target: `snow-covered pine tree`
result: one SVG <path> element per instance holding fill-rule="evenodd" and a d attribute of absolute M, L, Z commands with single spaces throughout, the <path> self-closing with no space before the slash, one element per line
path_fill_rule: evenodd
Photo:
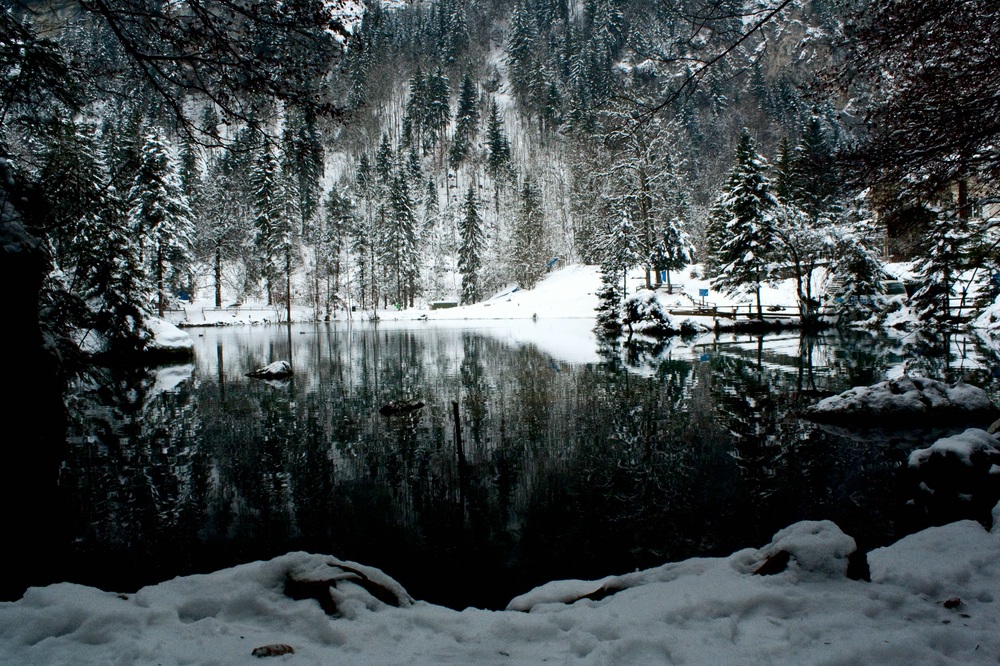
<path fill-rule="evenodd" d="M 192 256 L 193 223 L 188 202 L 182 190 L 179 169 L 171 154 L 171 149 L 161 132 L 154 129 L 145 133 L 139 168 L 136 172 L 130 194 L 129 227 L 139 240 L 143 260 L 146 264 L 156 292 L 156 307 L 161 318 L 169 304 L 170 289 L 178 287 Z"/>
<path fill-rule="evenodd" d="M 970 240 L 968 226 L 957 220 L 953 212 L 937 211 L 920 245 L 920 256 L 914 268 L 921 286 L 913 295 L 911 301 L 921 325 L 929 328 L 944 330 L 953 326 L 951 300 L 959 275 L 964 268 Z"/>
<path fill-rule="evenodd" d="M 852 224 L 838 225 L 832 231 L 833 248 L 831 254 L 838 259 L 832 263 L 828 285 L 834 285 L 827 289 L 833 309 L 842 321 L 869 320 L 880 313 L 882 305 L 876 296 L 881 291 L 880 280 L 884 277 L 882 257 L 869 241 L 877 235 L 871 230 L 873 219 L 862 210 L 858 221 Z"/>
<path fill-rule="evenodd" d="M 378 198 L 378 180 L 373 166 L 367 153 L 362 153 L 356 170 L 354 188 L 361 202 L 361 209 L 351 232 L 352 240 L 351 249 L 357 258 L 357 270 L 355 283 L 362 309 L 367 308 L 369 296 L 375 298 L 376 289 L 374 275 L 376 265 L 375 258 L 377 252 L 376 235 L 376 210 Z"/>
<path fill-rule="evenodd" d="M 471 75 L 471 71 L 467 70 L 463 78 L 459 95 L 456 116 L 456 126 L 449 157 L 449 164 L 452 169 L 457 169 L 464 161 L 468 155 L 478 132 L 479 112 L 478 94 Z"/>
<path fill-rule="evenodd" d="M 506 44 L 506 61 L 513 90 L 518 100 L 527 107 L 529 98 L 537 83 L 536 76 L 539 69 L 536 54 L 539 35 L 526 2 L 517 2 L 512 11 Z"/>
<path fill-rule="evenodd" d="M 511 175 L 511 150 L 509 141 L 495 100 L 491 100 L 488 107 L 488 112 L 486 134 L 486 145 L 485 168 L 494 185 L 494 198 L 495 212 L 499 215 L 499 199 L 501 188 Z"/>
<path fill-rule="evenodd" d="M 385 249 L 386 261 L 394 279 L 395 301 L 399 307 L 413 306 L 416 287 L 416 279 L 419 271 L 416 233 L 417 221 L 408 181 L 404 173 L 397 172 L 391 183 L 389 195 L 389 223 L 386 230 Z"/>
<path fill-rule="evenodd" d="M 727 237 L 717 250 L 716 262 L 720 272 L 712 281 L 713 288 L 730 294 L 745 291 L 755 294 L 758 318 L 763 318 L 760 290 L 762 284 L 768 280 L 774 245 L 774 222 L 773 211 L 776 201 L 772 194 L 765 160 L 757 151 L 756 145 L 748 130 L 743 129 L 736 152 L 736 162 L 730 174 L 722 199 L 722 209 L 727 217 L 726 228 Z"/>
<path fill-rule="evenodd" d="M 195 232 L 195 245 L 198 258 L 212 266 L 213 274 L 215 307 L 223 307 L 224 265 L 234 260 L 242 259 L 246 268 L 256 265 L 250 240 L 252 225 L 252 207 L 253 193 L 250 186 L 256 137 L 248 130 L 239 132 L 231 146 L 208 160 L 207 175 L 202 185 L 202 195 L 197 201 L 196 212 L 198 221 Z"/>
<path fill-rule="evenodd" d="M 40 181 L 50 183 L 49 195 L 54 205 L 48 212 L 54 231 L 50 249 L 57 279 L 51 279 L 46 308 L 59 317 L 62 325 L 84 330 L 95 329 L 105 336 L 112 351 L 130 352 L 138 349 L 142 340 L 142 324 L 146 314 L 149 295 L 146 273 L 140 261 L 137 240 L 124 225 L 124 205 L 111 183 L 111 175 L 93 129 L 71 123 L 58 123 L 52 127 L 42 154 Z"/>
<path fill-rule="evenodd" d="M 468 304 L 476 303 L 481 299 L 479 276 L 481 265 L 481 259 L 485 241 L 482 219 L 479 214 L 474 182 L 470 182 L 469 188 L 465 200 L 459 225 L 460 240 L 459 257 L 459 269 L 462 274 L 462 304 Z"/>
<path fill-rule="evenodd" d="M 544 231 L 544 212 L 541 191 L 531 174 L 525 176 L 520 192 L 518 212 L 514 228 L 514 237 L 511 245 L 512 253 L 510 260 L 515 281 L 523 288 L 532 289 L 544 272 L 547 258 Z"/>
<path fill-rule="evenodd" d="M 596 320 L 596 329 L 600 334 L 609 335 L 618 335 L 621 331 L 623 318 L 622 313 L 622 305 L 624 301 L 624 295 L 620 278 L 620 269 L 616 266 L 609 262 L 603 262 L 601 266 L 601 286 L 597 292 L 598 302 Z"/>
<path fill-rule="evenodd" d="M 296 206 L 300 221 L 300 233 L 308 237 L 308 226 L 319 211 L 321 196 L 321 183 L 324 173 L 324 162 L 325 152 L 313 114 L 290 106 L 286 111 L 282 140 L 282 169 L 286 177 L 293 185 L 297 196 Z"/>
<path fill-rule="evenodd" d="M 340 296 L 344 254 L 350 232 L 356 223 L 352 202 L 338 187 L 332 187 L 325 201 L 319 242 L 316 249 L 318 269 L 318 273 L 323 276 L 325 283 L 323 303 L 326 318 L 331 317 L 331 310 L 335 313 L 339 303 L 347 305 L 344 299 Z"/>
<path fill-rule="evenodd" d="M 270 144 L 265 142 L 259 151 L 251 176 L 251 187 L 253 194 L 253 214 L 254 242 L 262 275 L 265 281 L 268 305 L 274 305 L 274 291 L 280 277 L 282 248 L 287 234 L 284 203 L 281 190 L 279 162 Z"/>
<path fill-rule="evenodd" d="M 440 65 L 434 72 L 427 77 L 427 95 L 424 125 L 425 136 L 424 141 L 424 151 L 429 151 L 437 146 L 451 117 L 450 97 L 451 93 L 450 82 Z"/>

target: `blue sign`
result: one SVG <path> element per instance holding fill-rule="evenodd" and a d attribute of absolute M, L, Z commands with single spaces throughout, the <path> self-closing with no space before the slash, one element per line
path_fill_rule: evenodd
<path fill-rule="evenodd" d="M 699 296 L 702 297 L 707 297 L 709 294 L 709 289 L 699 289 Z"/>

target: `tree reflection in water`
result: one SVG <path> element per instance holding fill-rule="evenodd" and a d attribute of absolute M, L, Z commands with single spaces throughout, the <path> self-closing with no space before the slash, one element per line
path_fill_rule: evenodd
<path fill-rule="evenodd" d="M 900 471 L 909 452 L 940 432 L 850 434 L 799 420 L 796 411 L 827 394 L 880 380 L 889 364 L 898 362 L 899 346 L 865 336 L 800 338 L 796 335 L 732 338 L 690 347 L 690 341 L 603 341 L 594 364 L 565 363 L 530 345 L 514 346 L 482 331 L 321 326 L 311 327 L 205 331 L 197 340 L 197 365 L 185 369 L 107 369 L 78 382 L 71 395 L 70 448 L 60 482 L 73 539 L 66 544 L 57 578 L 123 591 L 173 576 L 214 569 L 303 548 L 381 567 L 419 598 L 451 606 L 502 607 L 515 595 L 551 579 L 600 577 L 697 555 L 719 555 L 765 543 L 776 530 L 798 520 L 831 518 L 865 547 L 879 546 L 920 525 L 907 511 Z M 937 371 L 997 389 L 988 360 L 964 369 L 942 354 Z M 294 356 L 295 376 L 281 383 L 244 378 L 246 370 Z M 412 398 L 423 400 L 425 408 L 386 417 L 377 412 L 384 403 Z M 463 465 L 457 453 L 452 401 L 459 404 Z"/>

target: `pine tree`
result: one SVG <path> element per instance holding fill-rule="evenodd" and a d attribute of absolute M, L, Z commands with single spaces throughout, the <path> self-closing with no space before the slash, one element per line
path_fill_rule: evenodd
<path fill-rule="evenodd" d="M 478 95 L 470 73 L 467 70 L 461 85 L 456 116 L 456 127 L 453 141 L 449 157 L 449 162 L 452 169 L 457 169 L 466 158 L 478 132 L 479 114 Z"/>
<path fill-rule="evenodd" d="M 835 210 L 836 197 L 838 193 L 838 176 L 832 150 L 818 118 L 812 117 L 808 122 L 800 140 L 795 149 L 794 159 L 792 163 L 792 185 L 790 194 L 792 201 L 796 203 L 814 220 Z"/>
<path fill-rule="evenodd" d="M 65 324 L 83 330 L 94 329 L 104 335 L 113 351 L 134 351 L 142 344 L 142 327 L 149 299 L 148 279 L 140 260 L 138 238 L 129 232 L 124 220 L 125 206 L 111 182 L 111 176 L 103 153 L 92 129 L 73 124 L 59 124 L 52 128 L 57 132 L 50 136 L 41 157 L 43 161 L 40 180 L 51 184 L 48 193 L 53 204 L 48 212 L 54 231 L 52 247 L 54 267 L 64 278 L 60 294 L 51 293 L 46 307 L 61 318 Z M 78 295 L 82 302 L 76 305 L 74 295 Z"/>
<path fill-rule="evenodd" d="M 495 99 L 490 101 L 486 133 L 486 147 L 487 151 L 485 163 L 486 170 L 494 184 L 494 195 L 495 211 L 499 214 L 499 196 L 502 184 L 509 178 L 511 171 L 511 149 Z"/>
<path fill-rule="evenodd" d="M 433 74 L 427 77 L 427 99 L 425 111 L 424 128 L 425 134 L 424 149 L 429 150 L 435 147 L 443 134 L 445 128 L 450 120 L 451 115 L 450 102 L 450 83 L 442 68 L 438 67 Z"/>
<path fill-rule="evenodd" d="M 596 294 L 598 301 L 596 320 L 596 327 L 599 333 L 610 335 L 618 335 L 621 331 L 623 318 L 622 313 L 622 304 L 625 296 L 620 279 L 620 269 L 610 262 L 601 263 L 601 286 Z"/>
<path fill-rule="evenodd" d="M 947 329 L 953 325 L 951 314 L 951 297 L 960 273 L 965 267 L 970 240 L 968 228 L 952 214 L 940 212 L 933 220 L 921 244 L 920 258 L 914 267 L 921 286 L 913 296 L 911 301 L 922 326 L 938 329 Z"/>
<path fill-rule="evenodd" d="M 253 201 L 255 241 L 257 256 L 266 285 L 268 305 L 274 305 L 274 291 L 281 274 L 286 247 L 291 245 L 290 232 L 280 180 L 281 176 L 279 162 L 271 146 L 265 142 L 258 155 L 251 178 Z"/>
<path fill-rule="evenodd" d="M 776 202 L 771 193 L 771 184 L 766 172 L 767 166 L 748 130 L 744 129 L 737 148 L 736 163 L 731 171 L 723 197 L 722 206 L 728 219 L 726 223 L 727 238 L 718 250 L 717 262 L 720 272 L 712 282 L 713 288 L 729 293 L 748 290 L 755 294 L 758 318 L 763 318 L 760 290 L 761 286 L 768 278 L 768 270 L 774 248 L 774 221 L 772 209 Z"/>
<path fill-rule="evenodd" d="M 459 269 L 462 274 L 462 304 L 471 304 L 479 301 L 481 297 L 480 289 L 479 274 L 485 242 L 482 219 L 479 215 L 474 183 L 470 183 L 463 207 L 463 213 L 459 226 L 459 230 L 461 241 L 459 252 Z"/>
<path fill-rule="evenodd" d="M 321 190 L 320 184 L 324 174 L 324 162 L 325 152 L 316 125 L 316 119 L 312 114 L 293 108 L 288 109 L 286 114 L 282 145 L 283 170 L 295 190 L 297 197 L 296 205 L 300 219 L 300 232 L 306 235 L 308 224 L 318 212 L 320 204 Z"/>
<path fill-rule="evenodd" d="M 402 137 L 403 144 L 416 146 L 418 151 L 423 151 L 423 141 L 425 133 L 425 126 L 428 116 L 428 87 L 421 69 L 419 67 L 409 82 L 409 96 L 407 101 L 403 120 Z M 388 137 L 383 137 L 384 142 Z"/>
<path fill-rule="evenodd" d="M 163 316 L 170 300 L 169 289 L 177 287 L 191 259 L 191 240 L 193 229 L 190 208 L 181 186 L 179 170 L 171 156 L 167 141 L 158 131 L 152 130 L 145 134 L 140 163 L 129 198 L 131 205 L 128 224 L 139 240 L 143 258 L 146 263 L 156 291 L 156 305 L 159 316 Z"/>
<path fill-rule="evenodd" d="M 416 233 L 417 222 L 408 182 L 404 174 L 396 174 L 392 181 L 389 194 L 390 208 L 390 216 L 386 239 L 386 252 L 390 270 L 395 274 L 395 291 L 396 303 L 401 306 L 413 306 L 418 270 L 417 238 Z"/>
<path fill-rule="evenodd" d="M 520 194 L 520 204 L 514 231 L 514 238 L 511 245 L 513 252 L 511 259 L 515 281 L 523 288 L 533 288 L 544 271 L 546 262 L 543 211 L 541 193 L 533 178 L 529 175 L 525 177 Z"/>
<path fill-rule="evenodd" d="M 515 93 L 519 101 L 527 107 L 531 93 L 536 87 L 535 76 L 539 68 L 536 56 L 537 43 L 539 39 L 535 24 L 525 3 L 520 2 L 513 7 L 506 46 L 506 57 L 510 79 Z"/>
<path fill-rule="evenodd" d="M 256 138 L 250 130 L 244 130 L 239 133 L 232 145 L 213 158 L 209 160 L 206 177 L 202 186 L 202 196 L 196 201 L 198 224 L 196 228 L 195 243 L 198 258 L 212 265 L 214 281 L 214 298 L 216 307 L 223 307 L 224 263 L 241 258 L 248 267 L 254 267 L 253 244 L 249 241 L 252 234 L 252 203 L 254 192 L 250 189 Z"/>
<path fill-rule="evenodd" d="M 327 319 L 331 314 L 331 306 L 335 312 L 339 298 L 341 277 L 343 272 L 342 259 L 349 235 L 356 222 L 352 202 L 336 187 L 332 187 L 324 203 L 324 211 L 322 227 L 317 248 L 318 274 L 325 276 L 325 296 L 324 301 Z"/>

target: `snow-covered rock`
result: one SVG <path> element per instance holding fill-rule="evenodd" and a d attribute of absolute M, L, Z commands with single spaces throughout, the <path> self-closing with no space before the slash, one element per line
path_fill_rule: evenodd
<path fill-rule="evenodd" d="M 843 533 L 837 525 L 830 521 L 801 521 L 777 532 L 769 545 L 759 551 L 762 557 L 772 558 L 781 553 L 787 553 L 789 557 L 788 568 L 799 575 L 815 575 L 837 577 L 846 577 L 849 563 L 848 558 L 857 548 L 854 539 Z"/>
<path fill-rule="evenodd" d="M 940 514 L 946 518 L 974 518 L 983 522 L 988 521 L 990 508 L 1000 500 L 1000 439 L 983 430 L 971 428 L 959 434 L 939 439 L 929 447 L 915 450 L 909 455 L 908 466 L 915 485 L 919 490 L 914 502 L 927 512 Z"/>
<path fill-rule="evenodd" d="M 835 396 L 831 396 L 804 410 L 803 416 L 813 421 L 846 425 L 902 427 L 923 425 L 930 421 L 945 424 L 951 421 L 965 422 L 974 421 L 991 422 L 1000 412 L 983 389 L 961 382 L 947 383 L 929 378 L 904 376 L 867 387 L 855 387 Z"/>
<path fill-rule="evenodd" d="M 289 361 L 276 361 L 248 373 L 247 374 L 248 377 L 267 379 L 283 379 L 292 375 L 292 370 Z"/>
<path fill-rule="evenodd" d="M 951 459 L 967 467 L 974 467 L 986 465 L 987 470 L 994 459 L 1000 462 L 1000 440 L 984 430 L 971 428 L 960 434 L 940 439 L 929 447 L 913 451 L 908 458 L 908 463 L 911 468 L 924 467 L 931 464 L 937 459 Z"/>
<path fill-rule="evenodd" d="M 146 319 L 145 325 L 152 335 L 145 347 L 145 351 L 152 354 L 189 357 L 193 355 L 194 344 L 190 335 L 171 323 L 161 318 L 150 317 Z"/>

